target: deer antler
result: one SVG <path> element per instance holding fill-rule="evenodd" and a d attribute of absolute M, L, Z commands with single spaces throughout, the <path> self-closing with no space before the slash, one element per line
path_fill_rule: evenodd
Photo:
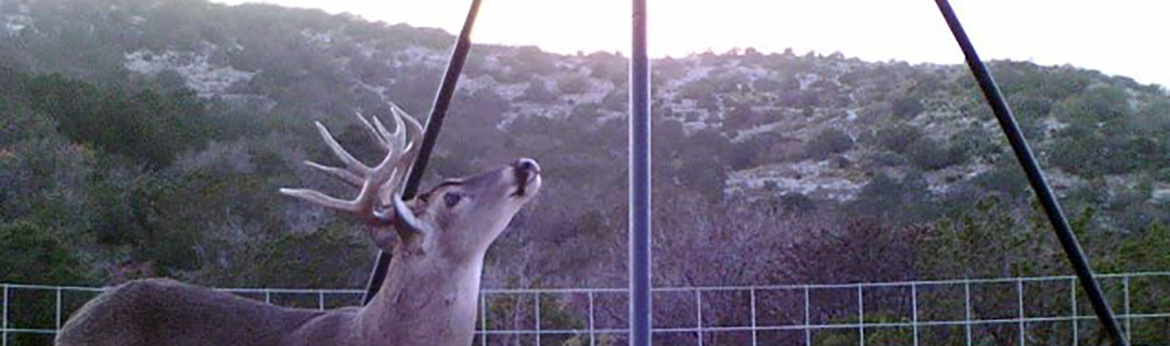
<path fill-rule="evenodd" d="M 422 126 L 414 119 L 395 105 L 391 105 L 396 127 L 394 132 L 389 132 L 377 117 L 373 117 L 372 125 L 361 113 L 355 113 L 363 125 L 368 129 L 378 145 L 388 153 L 377 166 L 370 167 L 357 160 L 336 141 L 324 125 L 316 121 L 316 126 L 327 145 L 342 162 L 345 168 L 327 166 L 305 160 L 306 165 L 337 177 L 350 184 L 360 188 L 358 195 L 352 200 L 341 200 L 311 189 L 280 189 L 281 193 L 326 207 L 351 213 L 372 226 L 393 226 L 403 241 L 417 234 L 425 234 L 425 226 L 420 223 L 403 201 L 397 191 L 418 152 L 418 141 L 422 133 Z M 381 247 L 389 249 L 391 238 L 371 228 L 371 238 Z M 384 208 L 391 208 L 389 214 Z"/>

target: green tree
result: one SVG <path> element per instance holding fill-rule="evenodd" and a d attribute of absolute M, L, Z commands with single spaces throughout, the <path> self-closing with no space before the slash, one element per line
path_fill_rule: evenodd
<path fill-rule="evenodd" d="M 101 89 L 88 83 L 72 80 L 58 74 L 32 78 L 28 87 L 34 109 L 52 116 L 57 122 L 62 133 L 75 142 L 91 144 L 108 152 L 127 157 L 154 168 L 161 168 L 169 165 L 180 151 L 196 147 L 206 140 L 213 137 L 204 114 L 204 105 L 186 90 L 164 94 L 152 90 L 128 91 L 116 88 Z"/>
<path fill-rule="evenodd" d="M 0 224 L 0 267 L 0 282 L 51 285 L 80 285 L 87 284 L 86 265 L 76 253 L 81 249 L 71 248 L 57 236 L 58 231 L 26 220 L 17 220 Z M 26 328 L 51 328 L 54 324 L 56 299 L 45 291 L 9 289 L 6 298 L 9 309 L 5 318 L 8 327 L 20 326 Z M 35 334 L 9 334 L 17 345 L 51 345 L 51 340 Z"/>

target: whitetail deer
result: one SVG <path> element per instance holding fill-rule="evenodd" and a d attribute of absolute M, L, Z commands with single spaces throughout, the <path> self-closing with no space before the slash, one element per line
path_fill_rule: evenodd
<path fill-rule="evenodd" d="M 127 283 L 110 290 L 86 304 L 65 325 L 55 343 L 61 345 L 469 345 L 473 339 L 484 254 L 524 203 L 530 200 L 541 185 L 539 166 L 532 159 L 521 159 L 505 167 L 461 179 L 448 180 L 410 201 L 403 201 L 397 192 L 416 153 L 422 126 L 403 111 L 393 108 L 397 129 L 391 134 L 375 116 L 373 124 L 358 115 L 381 147 L 390 153 L 377 165 L 370 168 L 354 158 L 334 140 L 324 126 L 317 122 L 321 135 L 346 168 L 329 167 L 311 162 L 305 163 L 361 188 L 354 200 L 337 199 L 309 189 L 281 189 L 284 194 L 355 215 L 369 225 L 368 234 L 376 245 L 395 254 L 380 290 L 367 306 L 321 311 L 279 307 L 204 288 L 168 280 L 151 279 Z"/>

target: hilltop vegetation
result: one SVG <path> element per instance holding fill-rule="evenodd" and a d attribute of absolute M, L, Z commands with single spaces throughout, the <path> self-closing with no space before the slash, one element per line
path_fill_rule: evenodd
<path fill-rule="evenodd" d="M 0 1 L 0 268 L 0 282 L 98 285 L 147 276 L 170 276 L 211 286 L 358 287 L 364 284 L 374 250 L 350 219 L 277 195 L 279 187 L 304 186 L 346 195 L 351 192 L 299 164 L 302 160 L 331 161 L 310 124 L 319 119 L 368 162 L 380 155 L 351 115 L 354 111 L 387 117 L 391 100 L 421 119 L 427 112 L 454 37 L 442 31 L 368 22 L 351 16 L 262 5 L 223 6 L 199 0 Z M 657 285 L 763 284 L 1062 274 L 1068 272 L 996 123 L 963 67 L 863 61 L 838 54 L 763 53 L 749 50 L 654 60 L 654 174 L 657 226 L 655 256 Z M 470 173 L 527 155 L 541 161 L 548 182 L 541 198 L 519 215 L 489 256 L 486 286 L 623 286 L 625 281 L 626 59 L 606 52 L 558 56 L 533 47 L 475 46 L 426 180 Z M 1074 67 L 1000 61 L 991 65 L 1100 271 L 1165 270 L 1170 195 L 1170 98 L 1164 88 Z"/>
<path fill-rule="evenodd" d="M 147 248 L 178 242 L 173 251 L 108 249 L 90 272 L 97 281 L 112 278 L 111 263 L 147 263 L 152 272 L 224 284 L 257 283 L 239 263 L 255 264 L 280 238 L 321 237 L 319 230 L 333 229 L 350 239 L 348 220 L 275 196 L 277 186 L 319 186 L 319 178 L 296 164 L 304 158 L 327 159 L 309 124 L 321 119 L 365 160 L 379 153 L 358 134 L 351 112 L 385 115 L 391 99 L 415 115 L 426 114 L 452 36 L 440 31 L 369 22 L 350 16 L 261 5 L 224 6 L 197 0 L 7 1 L 1 4 L 5 131 L 2 139 L 7 187 L 3 206 L 5 222 L 22 220 L 88 236 L 66 238 L 97 251 L 84 241 Z M 770 206 L 782 217 L 816 218 L 832 222 L 870 217 L 889 225 L 928 224 L 971 208 L 974 202 L 993 196 L 1009 210 L 1027 210 L 1031 195 L 971 79 L 960 66 L 867 62 L 837 54 L 765 54 L 751 50 L 655 60 L 655 181 L 659 196 L 686 196 L 710 213 L 747 206 Z M 428 179 L 469 173 L 520 156 L 535 156 L 549 168 L 550 195 L 519 220 L 507 246 L 535 247 L 572 241 L 586 249 L 617 240 L 623 225 L 626 81 L 624 57 L 607 53 L 562 56 L 527 47 L 476 46 Z M 1170 194 L 1170 99 L 1163 88 L 1072 67 L 1048 67 L 1022 62 L 994 62 L 995 72 L 1072 215 L 1093 210 L 1092 229 L 1107 233 L 1132 234 L 1164 219 Z M 353 264 L 349 274 L 331 285 L 358 285 L 364 266 Z M 366 247 L 360 238 L 346 246 Z M 664 207 L 664 219 L 676 213 Z"/>

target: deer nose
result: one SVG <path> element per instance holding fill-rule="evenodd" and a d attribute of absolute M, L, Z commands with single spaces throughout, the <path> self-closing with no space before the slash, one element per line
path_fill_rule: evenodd
<path fill-rule="evenodd" d="M 513 166 L 516 170 L 518 175 L 522 175 L 526 177 L 533 174 L 540 174 L 540 167 L 538 163 L 534 160 L 529 158 L 521 158 L 514 163 Z"/>

